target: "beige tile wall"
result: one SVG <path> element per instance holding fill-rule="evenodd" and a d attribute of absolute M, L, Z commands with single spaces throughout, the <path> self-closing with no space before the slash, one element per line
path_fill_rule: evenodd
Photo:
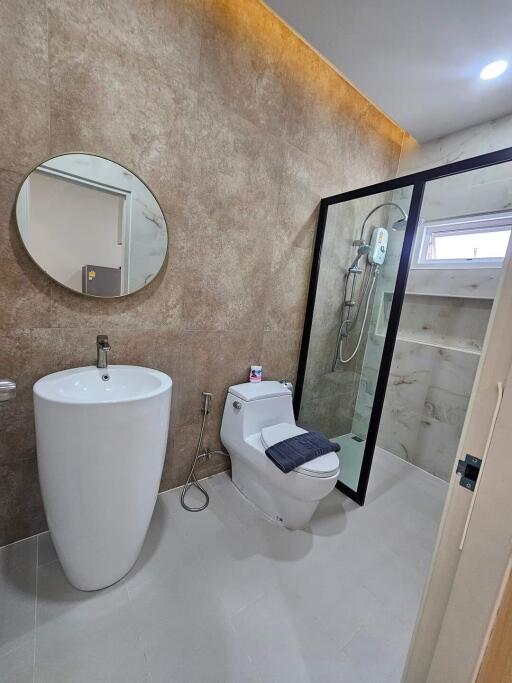
<path fill-rule="evenodd" d="M 319 197 L 394 176 L 404 135 L 256 0 L 23 0 L 4 0 L 0 5 L 0 276 L 0 374 L 16 378 L 20 390 L 16 404 L 0 406 L 0 545 L 45 529 L 36 471 L 31 389 L 34 380 L 51 371 L 94 362 L 96 333 L 110 334 L 113 363 L 141 363 L 169 372 L 174 381 L 171 435 L 161 489 L 182 484 L 191 463 L 198 431 L 202 390 L 214 391 L 215 399 L 208 441 L 217 445 L 222 404 L 228 384 L 245 380 L 250 362 L 262 362 L 266 378 L 295 377 Z M 133 169 L 152 187 L 165 211 L 170 231 L 170 258 L 160 276 L 144 291 L 121 301 L 90 301 L 56 286 L 34 267 L 20 247 L 13 218 L 14 194 L 25 172 L 48 156 L 71 151 L 88 151 L 105 155 Z M 228 462 L 221 458 L 202 468 L 203 475 L 225 468 Z"/>

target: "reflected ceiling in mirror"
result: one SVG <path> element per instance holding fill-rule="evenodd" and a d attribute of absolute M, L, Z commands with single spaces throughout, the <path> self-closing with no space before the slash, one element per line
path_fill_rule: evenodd
<path fill-rule="evenodd" d="M 95 297 L 121 297 L 140 290 L 154 279 L 164 264 L 168 248 L 168 231 L 163 213 L 155 197 L 143 181 L 126 168 L 112 161 L 99 156 L 81 153 L 72 153 L 51 158 L 37 166 L 24 180 L 19 190 L 16 205 L 16 214 L 19 233 L 24 245 L 34 262 L 55 281 L 76 292 Z"/>

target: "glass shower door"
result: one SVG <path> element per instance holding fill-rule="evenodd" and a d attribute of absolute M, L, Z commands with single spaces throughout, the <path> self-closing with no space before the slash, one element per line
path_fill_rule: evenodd
<path fill-rule="evenodd" d="M 371 421 L 379 418 L 388 374 L 382 364 L 393 303 L 395 299 L 395 317 L 398 317 L 406 279 L 415 220 L 408 222 L 414 186 L 408 186 L 394 191 L 363 196 L 330 204 L 327 208 L 318 262 L 317 281 L 298 419 L 298 423 L 306 428 L 319 430 L 341 445 L 339 487 L 358 502 L 364 501 L 368 472 L 375 443 L 368 443 Z M 388 340 L 387 356 L 391 357 L 394 332 Z M 401 288 L 396 298 L 397 284 Z"/>

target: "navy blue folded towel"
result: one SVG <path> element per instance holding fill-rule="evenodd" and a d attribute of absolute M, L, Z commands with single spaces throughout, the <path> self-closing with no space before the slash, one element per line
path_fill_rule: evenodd
<path fill-rule="evenodd" d="M 330 452 L 337 452 L 341 449 L 338 443 L 329 441 L 321 432 L 312 431 L 297 435 L 284 440 L 273 445 L 266 449 L 265 453 L 273 462 L 278 467 L 284 472 L 287 473 L 309 461 Z"/>

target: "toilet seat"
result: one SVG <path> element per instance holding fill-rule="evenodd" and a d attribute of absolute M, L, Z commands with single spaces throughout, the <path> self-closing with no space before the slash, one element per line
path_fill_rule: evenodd
<path fill-rule="evenodd" d="M 314 459 L 292 470 L 311 477 L 324 478 L 332 476 L 339 470 L 340 464 L 338 456 L 335 452 L 330 452 Z M 306 433 L 306 430 L 289 423 L 281 423 L 268 427 L 262 428 L 261 433 L 261 441 L 265 449 L 284 440 L 300 434 Z"/>

